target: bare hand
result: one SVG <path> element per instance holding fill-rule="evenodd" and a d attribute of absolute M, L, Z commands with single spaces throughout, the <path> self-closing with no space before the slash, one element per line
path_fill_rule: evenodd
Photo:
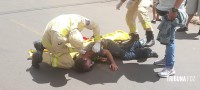
<path fill-rule="evenodd" d="M 118 70 L 118 66 L 116 64 L 112 64 L 111 63 L 110 68 L 114 71 Z"/>
<path fill-rule="evenodd" d="M 175 20 L 177 16 L 177 12 L 169 12 L 168 17 L 169 20 Z"/>

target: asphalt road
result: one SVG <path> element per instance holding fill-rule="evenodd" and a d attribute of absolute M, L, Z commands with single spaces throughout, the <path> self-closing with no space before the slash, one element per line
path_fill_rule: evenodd
<path fill-rule="evenodd" d="M 101 29 L 101 35 L 118 30 L 123 30 L 128 32 L 128 28 L 125 22 L 125 17 L 126 11 L 125 4 L 120 10 L 116 10 L 115 5 L 119 2 L 116 0 L 16 0 L 18 1 L 10 0 L 1 0 L 0 3 L 0 51 L 0 90 L 56 90 L 54 89 L 63 90 L 115 90 L 165 90 L 199 90 L 200 88 L 200 69 L 200 44 L 199 40 L 200 36 L 196 34 L 199 30 L 199 26 L 190 24 L 189 27 L 189 31 L 182 33 L 176 33 L 175 65 L 176 75 L 169 78 L 159 78 L 156 73 L 163 69 L 162 67 L 154 66 L 152 63 L 156 60 L 162 59 L 164 56 L 165 47 L 158 42 L 151 48 L 159 54 L 159 58 L 150 58 L 145 62 L 139 63 L 135 60 L 126 61 L 120 60 L 116 60 L 119 67 L 118 71 L 114 72 L 110 70 L 107 64 L 97 64 L 91 72 L 81 74 L 77 73 L 72 70 L 55 69 L 45 64 L 41 64 L 41 68 L 38 70 L 31 67 L 31 61 L 27 60 L 28 56 L 28 50 L 33 48 L 33 41 L 40 39 L 48 21 L 57 16 L 63 14 L 69 14 L 73 13 L 82 15 L 91 19 L 98 23 Z M 138 23 L 139 33 L 141 38 L 145 38 L 145 34 L 139 22 Z M 156 24 L 152 24 L 156 38 L 158 31 L 156 28 L 159 23 L 158 21 Z M 85 30 L 82 33 L 86 36 L 90 36 L 93 32 Z"/>

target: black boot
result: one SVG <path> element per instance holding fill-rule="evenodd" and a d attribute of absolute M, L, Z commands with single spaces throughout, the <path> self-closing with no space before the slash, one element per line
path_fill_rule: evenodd
<path fill-rule="evenodd" d="M 36 50 L 39 51 L 43 52 L 44 48 L 45 49 L 40 41 L 34 41 L 33 43 Z"/>
<path fill-rule="evenodd" d="M 198 35 L 200 35 L 200 31 L 199 29 Z"/>
<path fill-rule="evenodd" d="M 136 33 L 133 33 L 129 34 L 131 37 L 131 39 L 127 41 L 122 43 L 122 45 L 124 45 L 126 47 L 130 47 L 134 42 L 139 40 L 139 35 Z"/>
<path fill-rule="evenodd" d="M 146 47 L 150 47 L 154 45 L 155 43 L 154 36 L 152 31 L 146 31 L 146 38 L 147 40 L 145 45 Z"/>
<path fill-rule="evenodd" d="M 40 67 L 39 64 L 40 63 L 42 62 L 42 52 L 41 51 L 37 51 L 33 53 L 32 60 L 32 65 L 33 67 L 38 69 Z"/>

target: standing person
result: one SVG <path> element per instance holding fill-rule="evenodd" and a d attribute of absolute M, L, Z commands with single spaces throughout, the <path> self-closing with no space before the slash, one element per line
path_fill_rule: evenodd
<path fill-rule="evenodd" d="M 165 55 L 164 59 L 157 61 L 154 62 L 155 65 L 163 65 L 165 66 L 163 70 L 158 73 L 159 76 L 162 77 L 167 77 L 175 74 L 174 63 L 175 44 L 175 31 L 177 26 L 180 25 L 184 25 L 187 21 L 187 17 L 188 17 L 186 12 L 185 11 L 185 6 L 184 8 L 185 0 L 158 0 L 160 1 L 158 5 L 157 6 L 157 10 L 158 14 L 162 16 L 162 20 L 158 28 L 160 30 L 157 38 L 158 41 L 163 44 L 166 45 Z"/>
<path fill-rule="evenodd" d="M 76 48 L 73 50 L 83 53 L 86 51 L 82 50 L 83 46 L 83 37 L 81 33 L 80 32 L 85 28 L 90 29 L 88 30 L 93 30 L 93 32 L 95 43 L 92 49 L 95 53 L 99 52 L 100 50 L 100 30 L 98 25 L 94 22 L 90 20 L 85 17 L 75 14 L 65 14 L 63 15 L 57 16 L 57 17 L 50 21 L 47 25 L 43 35 L 42 38 L 41 42 L 39 41 L 34 42 L 34 47 L 35 47 L 37 51 L 34 53 L 33 52 L 32 61 L 32 66 L 36 68 L 39 68 L 39 63 L 42 62 L 43 58 L 43 53 L 42 53 L 45 48 L 50 52 L 44 55 L 50 60 L 48 64 L 50 64 L 54 67 L 65 68 L 67 69 L 72 67 L 74 64 L 74 62 L 72 58 L 69 53 L 72 51 L 72 47 Z"/>
<path fill-rule="evenodd" d="M 113 58 L 113 56 L 119 58 L 123 60 L 130 60 L 140 58 L 150 58 L 152 57 L 157 58 L 158 56 L 158 54 L 150 49 L 151 48 L 145 47 L 144 46 L 144 41 L 142 40 L 138 40 L 132 43 L 130 47 L 125 47 L 121 46 L 117 43 L 111 40 L 107 39 L 101 41 L 102 48 L 100 52 L 97 54 L 96 54 L 92 51 L 91 50 L 91 45 L 92 47 L 94 43 L 90 43 L 86 48 L 85 47 L 86 53 L 81 56 L 80 57 L 75 59 L 75 70 L 79 72 L 86 72 L 91 70 L 94 63 L 93 63 L 92 59 L 96 57 L 100 57 L 97 59 L 104 62 L 106 61 L 110 61 L 110 68 L 115 71 L 119 68 L 118 67 L 115 62 Z"/>
<path fill-rule="evenodd" d="M 126 6 L 128 10 L 127 9 L 126 18 L 126 22 L 128 26 L 130 31 L 129 33 L 131 37 L 132 38 L 128 41 L 130 42 L 125 43 L 125 45 L 128 45 L 132 43 L 133 41 L 134 43 L 135 36 L 137 36 L 138 35 L 137 31 L 136 20 L 137 16 L 138 18 L 141 23 L 143 28 L 146 32 L 146 38 L 147 40 L 145 46 L 150 47 L 154 45 L 155 43 L 153 31 L 151 24 L 151 22 L 147 8 L 150 6 L 151 1 L 149 0 L 130 0 L 127 2 L 127 6 Z M 118 9 L 120 9 L 121 5 L 127 0 L 121 0 L 121 2 L 115 7 Z"/>
<path fill-rule="evenodd" d="M 199 36 L 200 34 L 200 28 L 198 34 Z"/>
<path fill-rule="evenodd" d="M 161 21 L 161 19 L 159 19 L 159 16 L 156 11 L 156 7 L 159 2 L 159 0 L 153 0 L 152 10 L 153 14 L 153 20 L 150 22 L 155 23 L 157 22 L 155 21 Z"/>
<path fill-rule="evenodd" d="M 177 32 L 181 32 L 188 31 L 188 26 L 191 20 L 196 13 L 197 13 L 198 16 L 200 16 L 200 0 L 188 0 L 188 2 L 186 6 L 186 11 L 189 17 L 187 22 L 185 26 L 183 27 L 179 27 L 181 28 L 177 29 Z M 200 28 L 198 34 L 200 35 Z"/>

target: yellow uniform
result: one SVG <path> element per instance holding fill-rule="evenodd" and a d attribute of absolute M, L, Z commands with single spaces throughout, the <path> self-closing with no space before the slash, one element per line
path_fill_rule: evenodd
<path fill-rule="evenodd" d="M 64 15 L 61 15 L 55 18 L 48 23 L 46 28 L 42 37 L 42 45 L 50 52 L 47 52 L 43 53 L 43 62 L 44 62 L 53 66 L 54 67 L 64 68 L 67 69 L 71 68 L 74 64 L 73 58 L 71 57 L 69 53 L 71 52 L 71 47 L 73 47 L 78 51 L 82 49 L 83 47 L 83 38 L 80 32 L 85 28 L 90 29 L 88 30 L 93 30 L 93 34 L 95 38 L 95 42 L 100 41 L 100 31 L 98 25 L 92 21 L 82 16 L 74 14 L 68 14 Z"/>
<path fill-rule="evenodd" d="M 151 2 L 150 0 L 129 0 L 127 4 L 127 8 L 128 10 L 126 16 L 126 20 L 128 27 L 129 25 L 130 33 L 135 33 L 137 32 L 136 23 L 136 18 L 138 15 L 138 18 L 142 25 L 144 30 L 152 30 L 154 29 L 150 29 L 148 28 L 152 28 L 149 15 L 148 12 L 148 7 L 150 6 Z"/>

